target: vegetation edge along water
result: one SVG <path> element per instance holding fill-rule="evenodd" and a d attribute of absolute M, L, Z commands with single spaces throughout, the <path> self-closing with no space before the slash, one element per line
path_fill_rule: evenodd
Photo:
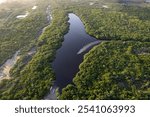
<path fill-rule="evenodd" d="M 80 70 L 77 74 L 73 80 L 73 84 L 70 84 L 63 89 L 62 94 L 59 95 L 59 99 L 120 99 L 150 99 L 150 69 L 149 65 L 150 61 L 150 47 L 149 49 L 150 43 L 150 37 L 149 33 L 150 27 L 150 23 L 149 19 L 144 19 L 149 17 L 148 11 L 149 8 L 133 6 L 122 6 L 122 9 L 119 9 L 119 11 L 114 10 L 110 11 L 112 9 L 98 8 L 88 9 L 85 7 L 79 7 L 75 8 L 71 7 L 70 10 L 74 11 L 81 19 L 84 23 L 87 33 L 99 39 L 112 40 L 108 42 L 104 42 L 97 46 L 92 49 L 89 53 L 85 55 L 83 63 L 80 66 Z M 141 14 L 135 10 L 141 11 Z"/>
<path fill-rule="evenodd" d="M 42 99 L 48 91 L 52 85 L 55 78 L 55 76 L 51 66 L 51 63 L 55 57 L 56 51 L 61 45 L 61 43 L 63 40 L 63 36 L 67 33 L 69 24 L 68 23 L 68 17 L 66 12 L 61 9 L 54 8 L 52 12 L 53 19 L 51 23 L 39 38 L 37 43 L 38 49 L 37 47 L 37 52 L 33 57 L 31 61 L 17 74 L 14 73 L 15 78 L 13 78 L 9 80 L 3 80 L 0 85 L 0 99 Z"/>
<path fill-rule="evenodd" d="M 102 23 L 103 20 L 111 17 L 116 25 L 115 15 L 118 19 L 122 16 L 121 12 L 118 13 L 114 12 L 112 14 L 106 10 L 107 17 L 100 17 L 103 18 L 101 22 L 98 20 L 101 18 L 92 18 L 95 16 L 99 16 L 99 9 L 91 9 L 93 10 L 83 8 L 77 10 L 72 7 L 70 10 L 76 13 L 81 19 L 84 22 L 87 32 L 92 35 L 99 38 L 106 38 L 117 40 L 121 40 L 119 41 L 103 42 L 103 43 L 93 48 L 85 57 L 83 62 L 80 66 L 80 70 L 77 74 L 73 81 L 75 85 L 68 85 L 63 91 L 59 98 L 60 99 L 150 99 L 150 84 L 149 80 L 150 76 L 150 68 L 148 63 L 150 63 L 149 50 L 149 42 L 149 33 L 147 33 L 145 37 L 141 32 L 135 36 L 133 32 L 130 37 L 130 31 L 122 38 L 123 34 L 119 35 L 116 39 L 114 35 L 117 32 L 109 33 L 106 31 L 110 28 L 107 26 L 103 26 L 104 31 L 100 28 L 98 33 L 92 30 L 98 28 L 100 24 L 95 23 L 93 26 L 92 20 L 96 20 L 95 22 Z M 62 9 L 65 9 L 58 5 L 58 1 L 53 3 L 54 7 L 56 5 L 55 9 L 53 12 L 53 21 L 50 27 L 48 27 L 38 40 L 38 51 L 29 63 L 21 72 L 14 72 L 15 78 L 10 80 L 4 80 L 0 85 L 0 99 L 42 99 L 51 86 L 55 78 L 54 72 L 51 67 L 51 63 L 54 59 L 55 53 L 56 55 L 56 50 L 60 47 L 63 40 L 63 36 L 67 33 L 68 29 L 68 22 L 67 12 Z M 138 28 L 139 23 L 145 22 L 141 29 L 146 26 L 146 33 L 149 29 L 149 19 L 143 20 L 142 14 L 138 15 L 136 11 L 136 17 L 128 17 L 130 9 L 126 14 L 125 12 L 125 17 L 131 21 L 130 26 L 133 26 L 132 22 L 135 21 L 136 29 L 132 29 L 132 31 L 135 32 Z M 140 40 L 141 37 L 144 36 L 143 40 Z M 112 31 L 113 27 L 108 31 Z M 111 20 L 104 20 L 109 22 Z M 100 35 L 104 34 L 105 36 Z M 116 26 L 120 26 L 120 24 Z M 104 33 L 100 33 L 101 31 Z"/>

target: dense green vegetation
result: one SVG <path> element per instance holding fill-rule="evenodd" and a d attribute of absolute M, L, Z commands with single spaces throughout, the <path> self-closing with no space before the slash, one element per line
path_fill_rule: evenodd
<path fill-rule="evenodd" d="M 16 2 L 18 3 L 13 3 L 7 6 L 7 5 L 2 7 L 0 11 L 0 33 L 0 42 L 1 40 L 0 47 L 0 64 L 4 63 L 4 61 L 10 57 L 18 50 L 25 46 L 29 47 L 31 43 L 34 43 L 35 39 L 36 39 L 38 34 L 42 28 L 43 27 L 47 24 L 47 21 L 45 12 L 45 8 L 44 8 L 46 4 L 39 5 L 39 6 L 38 10 L 32 10 L 32 6 L 33 7 L 35 3 L 24 3 Z M 15 17 L 21 14 L 25 14 L 25 11 L 29 11 L 30 15 L 23 19 L 18 19 Z"/>
<path fill-rule="evenodd" d="M 134 16 L 130 16 L 126 13 L 107 10 L 105 9 L 102 10 L 98 9 L 92 9 L 88 11 L 86 10 L 88 9 L 81 9 L 81 12 L 80 10 L 78 11 L 82 16 L 81 18 L 83 19 L 86 27 L 87 32 L 91 35 L 93 35 L 97 38 L 103 39 L 120 40 L 124 40 L 143 41 L 150 41 L 150 21 L 148 20 L 140 20 L 138 17 Z M 148 12 L 147 10 L 146 12 Z M 143 15 L 145 15 L 144 13 Z M 88 22 L 87 20 L 88 18 Z M 96 32 L 95 30 L 96 28 Z"/>
<path fill-rule="evenodd" d="M 99 39 L 115 40 L 119 40 L 145 41 L 150 41 L 150 22 L 149 17 L 150 17 L 149 13 L 150 9 L 149 7 L 129 6 L 124 6 L 116 5 L 115 9 L 114 6 L 110 5 L 107 5 L 108 8 L 104 8 L 102 3 L 101 8 L 93 8 L 89 9 L 88 7 L 90 6 L 82 7 L 71 7 L 70 10 L 74 12 L 81 18 L 85 25 L 86 30 L 90 35 L 94 36 Z"/>
<path fill-rule="evenodd" d="M 53 20 L 43 33 L 39 38 L 37 44 L 37 52 L 33 57 L 31 61 L 22 69 L 20 71 L 19 67 L 12 71 L 13 76 L 11 77 L 16 76 L 10 80 L 3 80 L 0 85 L 0 99 L 42 99 L 52 85 L 53 81 L 55 77 L 52 69 L 50 64 L 54 58 L 57 48 L 60 47 L 61 43 L 63 40 L 63 35 L 67 32 L 68 28 L 68 22 L 67 24 L 68 19 L 67 15 L 63 10 L 55 9 L 54 9 L 52 15 L 53 13 Z M 22 64 L 20 60 L 18 63 Z"/>
<path fill-rule="evenodd" d="M 84 22 L 86 30 L 89 34 L 99 39 L 116 40 L 103 43 L 91 50 L 85 57 L 83 62 L 80 66 L 80 71 L 73 80 L 73 84 L 68 85 L 67 87 L 63 89 L 62 93 L 59 98 L 62 99 L 150 99 L 150 65 L 149 67 L 150 59 L 150 32 L 150 15 L 149 13 L 150 7 L 145 5 L 141 6 L 133 5 L 129 6 L 117 4 L 99 4 L 95 3 L 90 9 L 88 4 L 85 5 L 76 3 L 75 2 L 74 7 L 68 5 L 68 9 L 72 12 L 76 13 L 81 19 Z M 104 9 L 103 5 L 107 5 L 109 7 Z M 120 39 L 122 41 L 116 41 Z"/>
<path fill-rule="evenodd" d="M 150 65 L 149 67 L 150 59 L 150 43 L 145 43 L 137 42 L 136 44 L 133 42 L 128 42 L 115 41 L 111 42 L 104 42 L 93 49 L 85 56 L 84 61 L 80 66 L 80 70 L 78 74 L 76 76 L 73 81 L 75 85 L 68 85 L 63 91 L 61 97 L 60 95 L 60 99 L 150 99 Z"/>
<path fill-rule="evenodd" d="M 4 6 L 0 8 L 0 64 L 2 64 L 18 50 L 21 50 L 21 57 L 15 66 L 11 71 L 11 79 L 0 82 L 0 99 L 43 99 L 43 98 L 53 84 L 55 77 L 51 64 L 55 57 L 56 51 L 61 45 L 64 36 L 68 30 L 68 22 L 67 12 L 72 12 L 78 15 L 85 25 L 87 33 L 99 39 L 105 39 L 110 41 L 104 42 L 93 48 L 90 52 L 85 55 L 83 63 L 80 66 L 80 70 L 73 80 L 73 84 L 70 84 L 63 89 L 62 94 L 59 95 L 59 99 L 150 99 L 150 41 L 150 15 L 149 13 L 150 9 L 149 5 L 142 4 L 140 5 L 123 5 L 115 2 L 119 0 L 112 0 L 113 2 L 109 0 L 86 0 L 86 2 L 82 0 L 75 1 L 67 0 L 38 0 L 37 4 L 38 10 L 31 11 L 31 9 L 34 3 L 30 4 L 15 3 L 8 6 Z M 47 7 L 50 3 L 53 19 L 49 26 L 48 24 L 45 11 Z M 16 15 L 23 14 L 26 10 L 30 12 L 29 16 L 24 19 L 16 19 Z M 37 52 L 32 56 L 27 55 L 28 51 L 34 46 Z M 48 25 L 45 31 L 39 36 L 42 28 L 47 25 Z M 18 10 L 17 6 L 23 6 Z M 103 7 L 103 5 L 108 6 L 108 8 Z"/>

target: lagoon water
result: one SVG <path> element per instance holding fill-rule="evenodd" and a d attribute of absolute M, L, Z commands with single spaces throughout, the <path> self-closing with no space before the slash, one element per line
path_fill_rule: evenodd
<path fill-rule="evenodd" d="M 79 17 L 72 13 L 69 14 L 69 19 L 70 27 L 69 31 L 64 37 L 64 41 L 62 44 L 61 48 L 57 51 L 55 60 L 53 61 L 52 66 L 56 75 L 55 87 L 56 86 L 58 87 L 60 92 L 61 92 L 62 88 L 63 88 L 69 84 L 70 83 L 72 83 L 72 81 L 75 76 L 75 75 L 79 70 L 79 66 L 83 60 L 83 58 L 84 54 L 88 52 L 94 45 L 93 43 L 90 47 L 89 44 L 94 42 L 96 41 L 95 45 L 98 44 L 97 39 L 94 38 L 87 34 L 86 32 L 83 24 Z M 85 51 L 85 49 L 85 47 L 82 52 L 82 49 L 84 47 L 87 45 L 88 45 Z M 79 53 L 80 50 L 81 52 Z"/>

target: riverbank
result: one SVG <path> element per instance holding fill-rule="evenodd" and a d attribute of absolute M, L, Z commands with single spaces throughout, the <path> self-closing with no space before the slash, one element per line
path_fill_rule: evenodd
<path fill-rule="evenodd" d="M 93 46 L 98 44 L 101 42 L 96 39 L 92 37 L 87 34 L 84 28 L 84 26 L 79 17 L 72 13 L 70 13 L 68 14 L 69 20 L 69 24 L 70 24 L 68 33 L 65 35 L 64 36 L 64 40 L 61 47 L 57 50 L 54 61 L 52 63 L 52 67 L 55 73 L 56 78 L 55 82 L 51 88 L 50 89 L 48 95 L 45 96 L 45 99 L 57 99 L 56 96 L 56 90 L 58 87 L 58 90 L 61 94 L 62 89 L 72 82 L 73 79 L 76 74 L 79 70 L 79 65 L 82 63 L 84 54 L 88 52 Z M 84 47 L 84 51 L 83 49 Z"/>
<path fill-rule="evenodd" d="M 149 26 L 149 8 L 143 7 L 129 6 L 123 7 L 125 6 L 118 6 L 114 4 L 115 7 L 109 6 L 113 9 L 102 9 L 96 5 L 91 5 L 96 8 L 90 8 L 83 4 L 80 8 L 78 7 L 77 9 L 74 7 L 73 11 L 81 18 L 84 23 L 87 33 L 99 39 L 112 40 L 101 43 L 88 52 L 84 57 L 84 61 L 81 63 L 79 72 L 78 72 L 73 80 L 73 83 L 68 85 L 63 89 L 61 95 L 60 93 L 59 99 L 66 100 L 91 100 L 100 99 L 104 100 L 115 99 L 150 99 L 149 95 L 150 91 L 149 90 L 149 86 L 150 70 L 147 63 L 150 63 L 149 50 L 149 33 L 146 32 Z M 136 54 L 139 52 L 144 51 L 143 54 Z"/>
<path fill-rule="evenodd" d="M 79 69 L 79 64 L 82 62 L 84 54 L 88 51 L 84 51 L 81 55 L 77 54 L 80 49 L 84 46 L 92 42 L 96 41 L 96 39 L 92 37 L 87 34 L 84 28 L 84 26 L 79 17 L 72 13 L 70 13 L 68 14 L 70 27 L 68 33 L 64 36 L 64 40 L 61 47 L 57 50 L 56 57 L 52 64 L 52 66 L 54 70 L 56 77 L 56 84 L 59 88 L 60 92 L 67 84 L 71 83 L 73 78 L 78 71 Z"/>
<path fill-rule="evenodd" d="M 8 59 L 0 68 L 0 81 L 4 79 L 10 79 L 10 71 L 14 66 L 19 58 L 20 58 L 19 53 L 21 51 L 17 51 L 12 57 L 13 58 Z"/>
<path fill-rule="evenodd" d="M 67 13 L 62 10 L 57 9 L 53 9 L 53 15 L 52 13 L 53 18 L 53 22 L 49 25 L 39 38 L 37 44 L 37 51 L 30 62 L 17 74 L 14 75 L 16 76 L 15 79 L 16 81 L 12 81 L 11 80 L 12 84 L 18 81 L 18 83 L 14 86 L 15 85 L 11 85 L 9 86 L 1 84 L 0 97 L 0 99 L 42 99 L 49 90 L 50 88 L 53 84 L 52 84 L 55 79 L 55 76 L 50 63 L 52 62 L 55 56 L 57 48 L 58 49 L 61 45 L 62 40 L 63 42 L 63 38 L 64 34 L 66 34 L 68 30 L 68 25 L 67 20 L 68 22 Z M 9 88 L 9 91 L 6 97 L 5 93 Z M 67 25 L 62 25 L 65 24 Z"/>
<path fill-rule="evenodd" d="M 13 74 L 15 74 L 14 71 L 18 71 L 14 68 L 13 68 L 17 62 L 20 57 L 21 59 L 18 64 L 20 65 L 16 65 L 17 70 L 19 68 L 21 69 L 19 70 L 24 69 L 22 68 L 26 65 L 24 64 L 28 64 L 28 62 L 32 59 L 33 55 L 37 52 L 37 50 L 36 46 L 33 46 L 28 52 L 18 56 L 18 55 L 20 52 L 21 51 L 17 51 L 12 57 L 13 58 L 8 59 L 5 63 L 0 66 L 0 81 L 4 79 L 8 79 L 12 78 L 10 76 L 10 71 L 13 67 L 12 73 L 13 71 Z M 45 30 L 50 23 L 51 19 L 50 19 L 51 17 L 50 10 L 50 5 L 49 5 L 46 10 L 46 15 L 48 16 L 46 16 L 48 24 L 47 22 L 47 26 L 45 26 L 45 27 L 41 29 L 40 33 L 38 33 L 38 35 L 36 39 L 38 39 L 38 38 Z M 16 17 L 20 19 L 23 18 L 24 18 L 28 16 L 29 12 L 25 12 L 27 13 L 24 15 L 20 15 Z M 37 7 L 38 6 L 33 6 L 32 8 L 34 11 Z M 50 17 L 49 19 L 48 17 L 49 17 Z"/>

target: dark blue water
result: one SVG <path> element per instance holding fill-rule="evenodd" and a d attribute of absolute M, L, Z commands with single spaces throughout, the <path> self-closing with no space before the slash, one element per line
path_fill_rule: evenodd
<path fill-rule="evenodd" d="M 52 66 L 56 75 L 56 79 L 55 86 L 56 84 L 58 88 L 59 87 L 60 90 L 66 86 L 70 83 L 72 83 L 72 80 L 77 72 L 79 71 L 79 65 L 82 63 L 83 59 L 83 55 L 89 51 L 90 49 L 89 47 L 87 51 L 80 53 L 82 54 L 77 54 L 81 48 L 82 48 L 86 45 L 92 42 L 97 41 L 96 39 L 88 35 L 85 31 L 84 26 L 81 20 L 75 14 L 71 13 L 69 15 L 69 19 L 70 27 L 69 31 L 64 37 L 64 41 L 62 44 L 61 48 L 59 49 L 58 50 L 56 54 L 56 59 L 53 61 Z"/>

